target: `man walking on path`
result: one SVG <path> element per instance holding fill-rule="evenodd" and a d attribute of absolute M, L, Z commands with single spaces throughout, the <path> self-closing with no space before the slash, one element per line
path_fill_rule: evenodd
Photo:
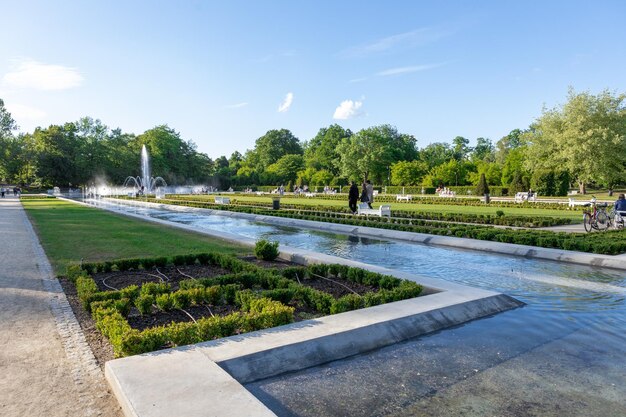
<path fill-rule="evenodd" d="M 4 233 L 0 247 L 0 348 L 0 415 L 8 417 L 29 416 L 98 416 L 115 417 L 122 416 L 119 406 L 108 390 L 102 371 L 98 366 L 60 286 L 42 249 L 18 198 L 11 196 L 0 201 L 0 228 Z"/>
<path fill-rule="evenodd" d="M 368 185 L 366 185 L 368 200 L 368 205 L 371 210 L 372 208 L 372 204 L 374 201 L 374 193 L 373 186 L 370 181 L 371 180 L 367 180 L 366 183 Z"/>

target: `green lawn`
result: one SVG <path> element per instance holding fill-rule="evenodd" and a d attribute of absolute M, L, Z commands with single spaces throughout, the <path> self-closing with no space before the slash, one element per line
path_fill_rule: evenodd
<path fill-rule="evenodd" d="M 180 254 L 198 253 L 202 252 L 251 253 L 250 249 L 203 235 L 133 219 L 101 210 L 55 199 L 23 200 L 22 203 L 36 230 L 48 257 L 57 274 L 64 274 L 68 263 L 81 261 L 96 261 L 123 258 L 170 256 Z"/>
<path fill-rule="evenodd" d="M 548 209 L 524 207 L 516 208 L 499 207 L 495 205 L 475 206 L 452 205 L 438 204 L 421 204 L 418 200 L 408 203 L 383 203 L 391 205 L 392 215 L 394 210 L 402 210 L 420 212 L 475 214 L 488 214 L 495 215 L 497 211 L 502 211 L 507 215 L 532 216 L 542 216 L 566 218 L 570 218 L 582 223 L 582 213 L 578 211 Z M 348 203 L 337 200 L 330 200 L 311 198 L 305 198 L 283 197 L 280 201 L 285 204 L 294 204 L 316 206 L 341 207 L 347 207 Z M 249 196 L 237 194 L 230 197 L 234 201 L 247 202 L 264 202 L 271 205 L 272 199 L 270 196 Z M 213 201 L 211 197 L 205 201 Z M 380 204 L 375 202 L 374 207 Z M 537 207 L 542 207 L 538 202 Z M 186 196 L 180 196 L 181 199 Z"/>

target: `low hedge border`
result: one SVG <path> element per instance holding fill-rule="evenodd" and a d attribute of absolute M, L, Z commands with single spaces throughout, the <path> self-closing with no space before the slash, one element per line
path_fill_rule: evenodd
<path fill-rule="evenodd" d="M 443 197 L 414 194 L 412 202 L 402 202 L 402 204 L 412 204 L 416 203 L 423 204 L 432 204 L 454 206 L 486 206 L 480 197 Z M 517 203 L 513 201 L 499 201 L 491 200 L 488 206 L 503 208 L 520 208 L 566 210 L 582 211 L 585 208 L 581 206 L 570 207 L 566 204 L 541 202 L 527 202 Z M 347 194 L 316 194 L 316 199 L 341 201 L 347 202 Z M 384 194 L 379 194 L 374 198 L 375 202 L 392 203 L 397 202 L 396 195 Z M 195 199 L 213 199 L 215 196 L 203 195 L 193 195 L 185 197 L 191 197 Z M 245 194 L 246 197 L 250 197 L 262 199 L 267 199 L 269 195 L 258 196 L 254 194 Z M 307 199 L 306 195 L 289 195 L 290 198 Z M 168 194 L 165 198 L 176 198 L 177 195 L 172 195 Z M 230 195 L 232 202 L 238 195 Z M 129 198 L 125 196 L 120 196 L 123 198 Z"/>
<path fill-rule="evenodd" d="M 127 259 L 67 266 L 67 277 L 75 283 L 79 299 L 85 309 L 91 313 L 97 327 L 110 341 L 117 357 L 149 352 L 166 346 L 170 347 L 199 342 L 291 323 L 294 319 L 294 308 L 285 304 L 299 302 L 322 314 L 334 314 L 352 310 L 420 296 L 423 287 L 413 282 L 342 265 L 313 265 L 280 269 L 264 269 L 238 259 L 233 256 L 215 253 L 201 253 L 167 258 L 147 258 Z M 133 285 L 114 291 L 99 291 L 96 283 L 90 273 L 120 271 L 149 268 L 162 263 L 166 265 L 191 265 L 198 264 L 220 266 L 232 273 L 215 277 L 180 281 L 178 291 L 172 291 L 169 283 L 145 283 L 140 287 Z M 235 304 L 242 309 L 227 316 L 202 318 L 193 323 L 178 323 L 150 328 L 141 331 L 131 328 L 126 319 L 133 305 L 142 315 L 161 310 L 181 309 L 200 304 L 214 305 Z M 321 276 L 347 280 L 380 288 L 362 295 L 350 294 L 336 299 L 329 294 L 300 284 L 300 280 L 314 279 Z"/>
<path fill-rule="evenodd" d="M 532 228 L 571 224 L 572 220 L 569 218 L 509 215 L 486 215 L 455 213 L 444 213 L 422 212 L 403 210 L 393 210 L 393 218 L 401 218 L 417 220 L 427 220 L 507 226 Z M 196 207 L 243 212 L 254 212 L 249 209 L 254 208 L 260 208 L 267 209 L 271 208 L 271 203 L 261 202 L 239 202 L 234 198 L 229 205 L 216 204 L 194 196 L 190 198 L 149 199 L 146 201 L 174 204 L 190 202 L 204 204 Z M 353 215 L 348 207 L 307 206 L 307 205 L 286 204 L 281 206 L 284 210 L 295 211 L 299 214 L 331 213 L 336 214 Z M 272 210 L 271 214 L 277 212 Z"/>
<path fill-rule="evenodd" d="M 601 254 L 614 255 L 626 252 L 626 230 L 612 230 L 599 233 L 570 233 L 539 230 L 513 230 L 484 225 L 458 224 L 432 221 L 428 222 L 408 219 L 390 219 L 371 216 L 366 218 L 362 217 L 348 216 L 341 217 L 333 216 L 329 213 L 320 213 L 316 215 L 306 215 L 291 211 L 279 210 L 268 210 L 256 208 L 234 208 L 234 211 L 279 217 L 292 218 L 358 226 L 371 227 L 394 230 L 437 235 L 450 236 L 500 242 Z M 208 208 L 207 203 L 171 200 L 166 204 L 203 208 Z M 229 210 L 218 205 L 217 209 Z M 163 199 L 153 201 L 163 203 Z"/>

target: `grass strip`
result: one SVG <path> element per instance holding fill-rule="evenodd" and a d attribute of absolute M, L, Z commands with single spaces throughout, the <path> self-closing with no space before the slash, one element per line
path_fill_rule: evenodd
<path fill-rule="evenodd" d="M 134 219 L 97 209 L 57 199 L 30 199 L 21 202 L 36 230 L 45 251 L 56 273 L 63 274 L 68 264 L 83 260 L 92 262 L 123 258 L 133 258 L 167 256 L 182 254 L 211 252 L 230 253 L 251 253 L 251 249 L 220 240 L 213 237 Z"/>

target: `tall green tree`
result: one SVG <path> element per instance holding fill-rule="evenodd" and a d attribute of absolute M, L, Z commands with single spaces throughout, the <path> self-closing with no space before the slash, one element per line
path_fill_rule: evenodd
<path fill-rule="evenodd" d="M 71 184 L 74 186 L 81 184 L 81 178 L 77 173 L 77 167 L 75 161 L 80 158 L 81 146 L 76 134 L 78 129 L 74 123 L 67 123 L 63 126 L 53 125 L 45 129 L 37 128 L 32 135 L 33 144 L 37 157 L 37 175 L 40 179 L 43 186 L 53 186 L 66 187 Z"/>
<path fill-rule="evenodd" d="M 531 130 L 523 135 L 523 139 L 529 143 L 526 165 L 531 170 L 549 170 L 558 167 L 571 173 L 579 185 L 580 192 L 585 193 L 587 184 L 594 182 L 607 184 L 610 188 L 625 177 L 626 173 L 626 94 L 614 94 L 607 90 L 595 95 L 587 92 L 577 93 L 570 88 L 567 103 L 549 110 L 544 110 L 542 116 L 531 126 Z"/>
<path fill-rule="evenodd" d="M 473 149 L 467 145 L 469 145 L 469 140 L 461 136 L 458 136 L 453 139 L 452 144 L 454 154 L 454 158 L 459 161 L 464 160 Z"/>
<path fill-rule="evenodd" d="M 286 184 L 290 182 L 295 182 L 297 178 L 297 173 L 304 168 L 304 160 L 302 155 L 292 154 L 282 156 L 276 163 L 269 166 L 266 171 L 274 176 L 276 183 Z"/>
<path fill-rule="evenodd" d="M 391 183 L 394 185 L 420 185 L 424 177 L 428 171 L 428 166 L 425 162 L 418 160 L 412 161 L 401 161 L 397 162 L 391 166 Z"/>
<path fill-rule="evenodd" d="M 391 165 L 401 160 L 411 160 L 417 158 L 416 141 L 412 136 L 399 134 L 396 128 L 389 125 L 382 125 L 361 130 L 349 138 L 344 138 L 337 148 L 340 158 L 336 164 L 345 179 L 359 180 L 370 179 L 380 184 L 386 181 L 390 173 Z"/>
<path fill-rule="evenodd" d="M 302 147 L 298 139 L 287 129 L 271 130 L 256 140 L 255 144 L 255 148 L 247 153 L 246 160 L 257 172 L 262 173 L 272 164 L 276 162 L 285 155 L 292 154 L 302 155 L 303 151 Z"/>
<path fill-rule="evenodd" d="M 514 129 L 507 135 L 503 137 L 496 143 L 495 158 L 496 162 L 500 164 L 504 164 L 505 159 L 510 151 L 516 149 L 522 145 L 522 136 L 523 132 L 519 129 Z"/>
<path fill-rule="evenodd" d="M 472 161 L 477 162 L 479 161 L 492 162 L 495 160 L 495 149 L 493 144 L 491 140 L 484 138 L 478 137 L 476 146 L 473 150 L 471 157 Z"/>
<path fill-rule="evenodd" d="M 421 150 L 419 154 L 420 156 L 420 160 L 424 161 L 428 165 L 429 169 L 431 169 L 444 163 L 449 161 L 450 159 L 454 158 L 454 151 L 451 149 L 450 144 L 441 142 L 436 142 L 428 145 Z"/>
<path fill-rule="evenodd" d="M 316 170 L 325 170 L 332 173 L 333 176 L 339 176 L 339 170 L 334 162 L 340 158 L 337 152 L 337 147 L 342 140 L 351 137 L 352 133 L 349 129 L 345 129 L 336 124 L 320 129 L 315 137 L 305 144 L 304 157 L 306 167 L 310 167 Z"/>

